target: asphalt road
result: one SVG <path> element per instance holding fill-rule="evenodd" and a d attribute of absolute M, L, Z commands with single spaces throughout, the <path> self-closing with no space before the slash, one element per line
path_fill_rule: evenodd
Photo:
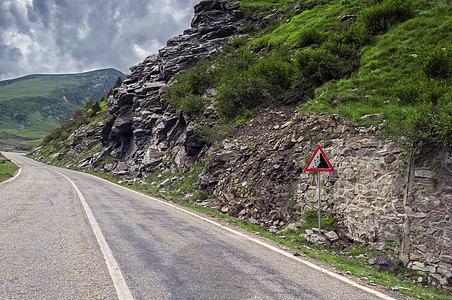
<path fill-rule="evenodd" d="M 0 299 L 357 299 L 403 299 L 395 294 L 385 294 L 357 284 L 351 280 L 316 266 L 279 248 L 273 243 L 255 235 L 218 222 L 182 207 L 138 193 L 89 175 L 49 166 L 33 161 L 18 154 L 4 153 L 22 167 L 20 175 L 8 182 L 0 184 Z"/>

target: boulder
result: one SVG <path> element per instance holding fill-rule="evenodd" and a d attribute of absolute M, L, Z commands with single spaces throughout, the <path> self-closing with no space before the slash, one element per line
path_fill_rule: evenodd
<path fill-rule="evenodd" d="M 72 149 L 68 151 L 67 155 L 74 158 L 78 157 L 80 154 L 74 149 Z"/>
<path fill-rule="evenodd" d="M 276 210 L 272 210 L 269 214 L 269 217 L 272 222 L 275 221 L 285 220 L 284 219 L 284 214 L 281 212 Z"/>
<path fill-rule="evenodd" d="M 88 156 L 90 157 L 87 157 L 78 164 L 78 168 L 84 168 L 90 166 L 91 164 L 92 157 Z"/>
<path fill-rule="evenodd" d="M 315 244 L 319 245 L 326 244 L 324 245 L 329 245 L 331 244 L 327 237 L 325 235 L 316 233 L 318 234 L 315 234 L 309 235 L 308 241 L 309 241 Z"/>
<path fill-rule="evenodd" d="M 160 187 L 166 187 L 170 185 L 171 185 L 172 182 L 170 178 L 166 179 L 160 184 Z"/>
<path fill-rule="evenodd" d="M 339 236 L 335 233 L 337 232 L 331 231 L 329 231 L 325 233 L 325 235 L 331 243 L 333 243 L 337 241 L 338 239 L 339 241 Z"/>

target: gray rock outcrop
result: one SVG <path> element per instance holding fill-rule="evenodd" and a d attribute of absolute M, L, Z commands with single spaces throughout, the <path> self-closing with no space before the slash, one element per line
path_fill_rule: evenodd
<path fill-rule="evenodd" d="M 160 50 L 158 54 L 149 56 L 142 62 L 130 68 L 131 74 L 108 100 L 110 113 L 113 117 L 102 131 L 102 139 L 103 149 L 101 154 L 90 162 L 95 166 L 106 157 L 112 157 L 119 161 L 127 162 L 129 172 L 142 173 L 149 173 L 156 169 L 162 162 L 161 158 L 166 152 L 171 151 L 173 159 L 178 169 L 184 170 L 192 165 L 198 157 L 203 147 L 203 143 L 196 138 L 192 122 L 183 115 L 178 114 L 164 103 L 162 95 L 168 87 L 169 82 L 173 76 L 195 65 L 196 63 L 220 52 L 222 47 L 228 40 L 230 36 L 240 34 L 242 29 L 242 20 L 244 16 L 237 3 L 233 1 L 223 1 L 212 0 L 199 2 L 195 7 L 195 13 L 190 29 L 186 30 L 180 35 L 172 38 L 167 42 L 167 46 Z"/>

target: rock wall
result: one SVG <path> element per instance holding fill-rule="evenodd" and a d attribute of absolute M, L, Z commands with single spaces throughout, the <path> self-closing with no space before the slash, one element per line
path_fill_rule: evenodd
<path fill-rule="evenodd" d="M 212 195 L 212 200 L 204 201 L 204 205 L 216 208 L 243 219 L 269 227 L 270 231 L 277 232 L 283 225 L 296 222 L 301 212 L 318 208 L 318 183 L 316 174 L 302 172 L 308 159 L 320 143 L 336 172 L 321 173 L 321 184 L 322 214 L 330 213 L 338 220 L 337 231 L 340 238 L 372 246 L 387 253 L 394 260 L 400 259 L 409 267 L 424 272 L 430 283 L 450 290 L 452 286 L 451 272 L 452 222 L 450 218 L 452 211 L 452 148 L 432 148 L 428 153 L 418 154 L 420 158 L 410 157 L 397 144 L 378 138 L 373 127 L 359 127 L 341 117 L 317 113 L 302 116 L 293 114 L 293 110 L 280 108 L 275 110 L 268 110 L 234 133 L 232 139 L 225 140 L 219 149 L 212 150 L 205 170 L 200 179 L 201 186 Z"/>
<path fill-rule="evenodd" d="M 387 143 L 376 137 L 363 135 L 348 139 L 331 140 L 326 149 L 337 167 L 338 177 L 327 177 L 332 189 L 329 196 L 335 214 L 345 229 L 346 236 L 356 241 L 370 244 L 374 247 L 383 250 L 391 250 L 394 258 L 399 258 L 409 267 L 429 274 L 428 279 L 431 284 L 451 287 L 452 267 L 452 222 L 450 218 L 452 211 L 452 148 L 433 148 L 419 158 L 409 156 L 393 143 Z M 313 196 L 310 190 L 303 194 L 308 200 Z"/>
<path fill-rule="evenodd" d="M 409 177 L 404 198 L 404 224 L 402 250 L 403 259 L 408 262 L 408 267 L 430 273 L 429 279 L 431 283 L 446 286 L 451 290 L 452 264 L 452 156 L 452 148 L 443 147 L 439 149 L 430 149 L 419 158 L 414 158 L 408 165 L 407 172 Z"/>
<path fill-rule="evenodd" d="M 327 178 L 332 189 L 330 195 L 333 211 L 346 230 L 346 236 L 356 241 L 367 243 L 381 250 L 391 250 L 394 258 L 399 258 L 409 267 L 426 273 L 431 284 L 452 288 L 452 222 L 450 218 L 452 211 L 452 149 L 444 147 L 438 148 L 433 147 L 427 152 L 409 156 L 393 143 L 387 143 L 375 136 L 361 136 L 329 141 L 326 149 L 337 166 L 338 175 Z M 312 199 L 312 192 L 305 192 L 306 199 Z"/>

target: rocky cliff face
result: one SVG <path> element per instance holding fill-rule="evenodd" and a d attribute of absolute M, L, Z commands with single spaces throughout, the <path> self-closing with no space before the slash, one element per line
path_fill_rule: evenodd
<path fill-rule="evenodd" d="M 113 117 L 102 130 L 103 151 L 95 157 L 88 158 L 83 164 L 96 166 L 108 156 L 125 163 L 107 167 L 114 167 L 113 171 L 138 175 L 151 172 L 157 168 L 162 161 L 162 157 L 168 150 L 173 153 L 177 168 L 185 169 L 191 166 L 197 159 L 203 147 L 203 143 L 198 140 L 193 132 L 193 124 L 182 115 L 178 115 L 162 101 L 162 94 L 167 89 L 168 83 L 172 76 L 189 68 L 199 61 L 210 57 L 220 51 L 222 45 L 228 41 L 229 37 L 241 33 L 243 14 L 236 2 L 230 1 L 203 1 L 195 6 L 195 15 L 192 21 L 190 29 L 185 30 L 183 34 L 172 38 L 167 42 L 167 46 L 160 50 L 158 54 L 147 57 L 143 62 L 131 68 L 131 74 L 109 100 L 109 110 Z"/>

